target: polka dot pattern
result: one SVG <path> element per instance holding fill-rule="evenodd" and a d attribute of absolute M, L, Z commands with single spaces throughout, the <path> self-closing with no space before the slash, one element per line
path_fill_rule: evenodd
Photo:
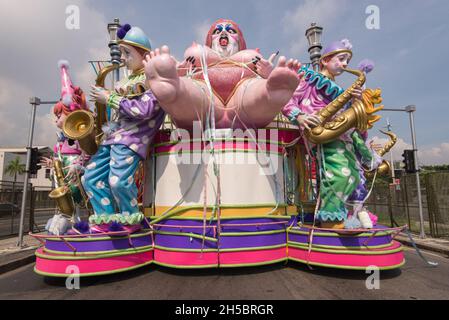
<path fill-rule="evenodd" d="M 97 165 L 96 162 L 93 162 L 89 164 L 85 167 L 89 170 L 92 170 L 96 168 Z"/>
<path fill-rule="evenodd" d="M 341 171 L 344 176 L 349 177 L 351 174 L 351 172 L 349 168 L 344 167 Z"/>
<path fill-rule="evenodd" d="M 109 181 L 111 185 L 111 186 L 115 186 L 118 184 L 119 178 L 117 176 L 113 176 L 111 177 L 110 177 Z"/>

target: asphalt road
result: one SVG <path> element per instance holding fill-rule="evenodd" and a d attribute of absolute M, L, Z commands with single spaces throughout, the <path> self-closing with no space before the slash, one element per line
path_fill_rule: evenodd
<path fill-rule="evenodd" d="M 190 299 L 207 299 L 246 300 L 251 299 L 266 300 L 349 299 L 414 299 L 449 299 L 449 259 L 429 252 L 424 253 L 428 259 L 439 263 L 438 268 L 427 267 L 413 249 L 406 248 L 406 265 L 400 270 L 381 272 L 380 290 L 368 290 L 365 285 L 367 274 L 360 272 L 318 268 L 311 270 L 301 264 L 290 262 L 286 265 L 280 264 L 268 267 L 215 270 L 174 270 L 156 266 L 151 266 L 126 273 L 102 277 L 81 279 L 81 290 L 68 290 L 65 286 L 65 279 L 57 279 L 43 278 L 33 272 L 33 265 L 29 265 L 0 276 L 0 299 L 43 299 L 47 300 L 60 299 L 137 299 L 165 300 Z"/>

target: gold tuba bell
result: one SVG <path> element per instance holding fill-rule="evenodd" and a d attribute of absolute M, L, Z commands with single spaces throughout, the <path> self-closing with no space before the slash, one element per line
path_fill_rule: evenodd
<path fill-rule="evenodd" d="M 58 159 L 54 161 L 54 168 L 57 184 L 57 188 L 51 191 L 49 197 L 57 202 L 58 207 L 61 213 L 68 215 L 72 215 L 74 213 L 75 209 L 72 196 L 70 190 L 66 184 L 64 180 L 64 176 L 61 161 Z"/>
<path fill-rule="evenodd" d="M 96 109 L 95 119 L 92 113 L 84 110 L 79 110 L 71 113 L 66 119 L 63 126 L 63 131 L 66 136 L 71 139 L 79 142 L 81 149 L 89 155 L 94 155 L 98 151 L 98 147 L 101 142 L 103 135 L 102 126 L 107 122 L 106 105 L 98 103 L 95 103 Z M 123 64 L 119 66 L 115 65 L 107 66 L 100 71 L 96 80 L 96 86 L 100 87 L 104 87 L 105 80 L 108 74 L 124 65 Z"/>
<path fill-rule="evenodd" d="M 373 114 L 383 109 L 383 105 L 375 109 L 374 105 L 382 102 L 381 93 L 380 89 L 373 90 L 371 89 L 364 90 L 362 100 L 355 99 L 350 108 L 336 117 L 331 122 L 330 119 L 338 113 L 352 98 L 352 91 L 357 87 L 363 86 L 366 81 L 366 75 L 361 71 L 357 70 L 345 69 L 346 72 L 356 75 L 358 78 L 347 90 L 321 110 L 317 115 L 321 121 L 321 125 L 305 132 L 307 139 L 316 144 L 326 144 L 336 139 L 347 131 L 353 128 L 363 131 L 372 128 L 373 124 L 381 118 Z"/>

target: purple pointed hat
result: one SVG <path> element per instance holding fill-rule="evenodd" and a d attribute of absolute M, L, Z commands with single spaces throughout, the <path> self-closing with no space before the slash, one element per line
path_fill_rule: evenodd
<path fill-rule="evenodd" d="M 344 39 L 339 41 L 333 42 L 328 46 L 324 50 L 320 60 L 322 60 L 327 57 L 337 54 L 342 53 L 349 53 L 351 58 L 352 58 L 353 53 L 352 52 L 352 45 L 348 39 Z"/>

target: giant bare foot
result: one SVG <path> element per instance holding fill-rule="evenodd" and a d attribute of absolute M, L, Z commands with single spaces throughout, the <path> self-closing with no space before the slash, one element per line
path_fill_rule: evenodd
<path fill-rule="evenodd" d="M 287 62 L 285 57 L 280 57 L 277 67 L 273 70 L 267 80 L 266 86 L 268 95 L 270 100 L 275 103 L 279 103 L 283 106 L 288 102 L 300 83 L 300 80 L 298 76 L 298 71 L 301 65 L 297 60 L 293 60 L 291 59 Z"/>
<path fill-rule="evenodd" d="M 263 79 L 257 79 L 248 87 L 247 91 L 245 87 L 239 88 L 242 95 L 242 108 L 238 115 L 241 122 L 247 126 L 258 128 L 262 128 L 269 124 L 287 103 L 291 98 L 300 83 L 300 79 L 297 73 L 300 66 L 300 62 L 291 60 L 287 62 L 285 57 L 280 57 L 278 65 L 273 70 L 270 74 L 267 80 Z"/>
<path fill-rule="evenodd" d="M 157 99 L 162 108 L 167 112 L 178 127 L 188 129 L 192 127 L 194 121 L 203 116 L 208 105 L 207 98 L 200 85 L 196 84 L 190 79 L 178 76 L 177 65 L 177 61 L 170 54 L 169 47 L 165 46 L 159 50 L 157 49 L 148 55 L 144 61 L 147 84 Z"/>
<path fill-rule="evenodd" d="M 180 85 L 180 80 L 177 71 L 177 61 L 170 55 L 170 51 L 167 46 L 163 46 L 161 49 L 157 49 L 146 56 L 144 61 L 147 84 L 149 86 L 161 105 L 166 105 L 171 103 L 176 100 Z"/>

